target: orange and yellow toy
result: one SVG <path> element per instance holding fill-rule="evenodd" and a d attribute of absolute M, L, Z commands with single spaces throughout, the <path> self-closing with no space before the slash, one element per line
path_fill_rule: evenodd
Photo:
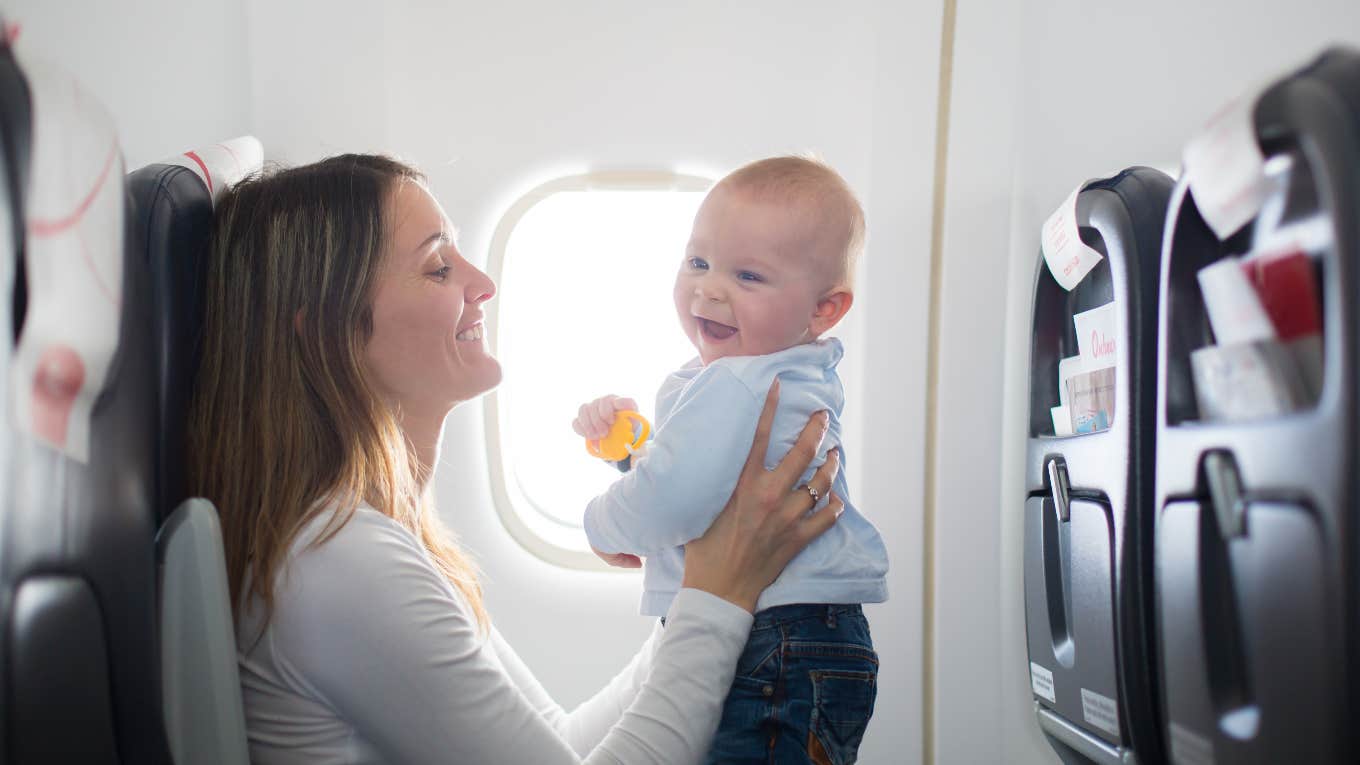
<path fill-rule="evenodd" d="M 618 462 L 631 456 L 632 452 L 646 442 L 650 436 L 650 424 L 644 416 L 634 410 L 622 410 L 615 413 L 615 420 L 608 434 L 602 439 L 586 439 L 586 448 L 591 455 L 611 462 Z"/>

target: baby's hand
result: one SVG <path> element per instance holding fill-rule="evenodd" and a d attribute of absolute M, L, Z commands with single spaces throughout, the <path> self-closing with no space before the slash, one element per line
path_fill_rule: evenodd
<path fill-rule="evenodd" d="M 616 418 L 616 412 L 624 410 L 637 410 L 638 406 L 633 399 L 611 395 L 607 395 L 580 406 L 578 416 L 572 422 L 573 430 L 579 435 L 588 439 L 600 439 L 607 435 Z"/>
<path fill-rule="evenodd" d="M 642 564 L 641 558 L 635 555 L 624 553 L 604 553 L 592 547 L 592 550 L 598 557 L 611 566 L 623 568 L 641 568 Z"/>

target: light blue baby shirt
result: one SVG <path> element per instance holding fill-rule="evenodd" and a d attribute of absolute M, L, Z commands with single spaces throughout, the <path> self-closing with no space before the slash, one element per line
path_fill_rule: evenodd
<path fill-rule="evenodd" d="M 664 616 L 681 585 L 684 562 L 683 544 L 701 535 L 728 501 L 745 463 L 769 386 L 777 375 L 781 382 L 779 403 L 765 460 L 766 469 L 773 469 L 792 447 L 812 414 L 825 408 L 830 414 L 829 428 L 815 460 L 800 480 L 805 483 L 825 460 L 828 449 L 841 445 L 840 415 L 844 404 L 843 388 L 835 369 L 844 352 L 838 339 L 825 339 L 762 356 L 725 357 L 702 367 L 697 358 L 667 378 L 657 394 L 655 435 L 643 458 L 606 491 L 588 504 L 583 524 L 590 544 L 600 552 L 637 554 L 645 557 L 643 615 Z M 833 527 L 806 547 L 759 598 L 757 610 L 793 603 L 870 603 L 886 601 L 887 553 L 878 531 L 851 503 L 846 478 L 846 455 L 841 447 L 841 468 L 833 487 L 846 506 L 843 514 Z"/>

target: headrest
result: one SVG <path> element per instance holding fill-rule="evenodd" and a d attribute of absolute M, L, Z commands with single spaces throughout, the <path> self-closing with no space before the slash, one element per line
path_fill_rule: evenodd
<path fill-rule="evenodd" d="M 103 107 L 63 70 L 25 51 L 22 45 L 16 47 L 16 57 L 27 78 L 32 106 L 32 151 L 25 199 L 26 237 L 24 256 L 28 306 L 11 370 L 10 395 L 17 427 L 80 462 L 88 461 L 90 416 L 118 347 L 121 307 L 124 251 L 122 159 L 112 120 Z"/>
<path fill-rule="evenodd" d="M 263 152 L 261 143 L 251 135 L 230 139 L 206 148 L 188 151 L 165 162 L 187 168 L 194 172 L 205 185 L 214 204 L 222 192 L 246 176 L 262 168 Z"/>

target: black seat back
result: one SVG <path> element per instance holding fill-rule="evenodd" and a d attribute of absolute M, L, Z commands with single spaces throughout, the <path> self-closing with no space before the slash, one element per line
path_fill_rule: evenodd
<path fill-rule="evenodd" d="M 121 286 L 108 296 L 118 323 L 111 359 L 88 416 L 88 437 L 60 448 L 41 438 L 16 413 L 15 402 L 31 383 L 12 382 L 7 421 L 1 431 L 4 477 L 0 490 L 0 629 L 3 759 L 6 763 L 169 763 L 160 716 L 160 679 L 156 622 L 154 475 L 156 416 L 149 278 L 144 263 L 122 256 L 125 234 L 118 225 L 114 236 L 96 241 L 83 232 L 76 238 L 89 263 L 92 252 L 121 272 Z M 54 296 L 31 291 L 35 258 L 50 257 L 38 239 L 64 227 L 79 229 L 84 214 L 122 215 L 123 186 L 116 139 L 107 116 L 69 80 L 15 59 L 7 49 L 0 56 L 0 136 L 4 145 L 5 183 L 10 211 L 23 210 L 25 225 L 16 225 L 19 258 L 13 296 L 5 296 L 19 332 L 14 364 L 27 344 L 46 342 L 31 320 Z M 35 184 L 64 175 L 83 177 L 96 191 L 74 195 L 70 217 L 34 221 Z M 42 157 L 69 157 L 66 143 L 89 139 L 93 130 L 108 148 L 103 168 L 82 176 L 64 165 L 50 175 Z M 54 103 L 59 90 L 79 120 L 43 122 L 39 106 Z M 73 323 L 79 323 L 84 306 L 57 305 Z M 31 152 L 34 140 L 46 141 L 56 154 Z"/>
<path fill-rule="evenodd" d="M 263 152 L 254 138 L 240 138 L 139 169 L 128 176 L 132 225 L 139 249 L 129 255 L 149 266 L 153 285 L 152 337 L 156 346 L 156 384 L 159 431 L 156 460 L 156 514 L 162 521 L 157 541 L 160 582 L 161 672 L 166 734 L 175 761 L 200 765 L 247 765 L 248 759 L 231 611 L 220 527 L 215 509 L 205 499 L 186 500 L 187 417 L 201 352 L 204 282 L 214 197 L 242 176 L 259 168 Z"/>

